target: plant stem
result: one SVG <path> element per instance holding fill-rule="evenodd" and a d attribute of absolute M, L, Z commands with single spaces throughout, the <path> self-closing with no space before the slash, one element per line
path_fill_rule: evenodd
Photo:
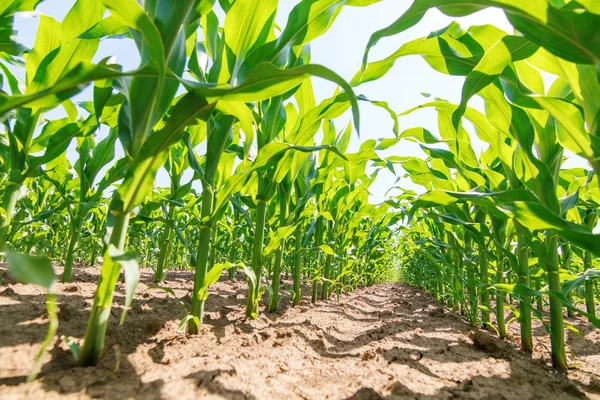
<path fill-rule="evenodd" d="M 97 252 L 98 246 L 94 239 L 92 245 L 91 253 L 89 263 L 90 266 L 94 267 L 96 262 L 97 256 Z"/>
<path fill-rule="evenodd" d="M 302 268 L 301 263 L 302 259 L 300 250 L 302 246 L 302 239 L 303 233 L 301 225 L 299 225 L 296 230 L 295 235 L 295 250 L 293 282 L 293 290 L 294 294 L 293 301 L 293 305 L 296 306 L 300 304 L 301 298 L 301 272 Z"/>
<path fill-rule="evenodd" d="M 214 266 L 216 262 L 216 253 L 217 245 L 215 236 L 217 235 L 217 229 L 212 229 L 211 227 L 211 237 L 210 241 L 212 245 L 210 246 L 209 263 L 208 271 L 210 271 Z"/>
<path fill-rule="evenodd" d="M 170 251 L 170 244 L 172 233 L 172 227 L 168 221 L 164 226 L 161 238 L 160 244 L 161 246 L 158 258 L 157 263 L 154 279 L 156 283 L 162 282 L 164 279 L 164 271 L 169 255 Z M 170 222 L 173 216 L 174 206 L 171 204 L 168 211 L 167 218 Z"/>
<path fill-rule="evenodd" d="M 332 273 L 332 267 L 333 257 L 328 253 L 326 257 L 325 256 L 324 270 L 323 272 L 324 280 L 322 284 L 322 288 L 321 299 L 327 299 L 330 294 L 330 281 Z M 329 221 L 325 223 L 327 228 L 328 238 L 328 242 L 331 243 L 332 224 Z"/>
<path fill-rule="evenodd" d="M 489 283 L 488 270 L 489 266 L 488 262 L 487 251 L 485 247 L 480 245 L 479 251 L 480 259 L 480 279 L 484 286 L 481 289 L 481 299 L 482 304 L 481 313 L 482 323 L 485 325 L 490 323 L 490 296 L 489 291 L 487 287 Z"/>
<path fill-rule="evenodd" d="M 259 312 L 258 308 L 260 300 L 260 291 L 262 272 L 262 257 L 266 219 L 266 201 L 262 199 L 257 199 L 256 214 L 255 236 L 254 240 L 252 268 L 256 278 L 256 284 L 251 279 L 248 281 L 249 285 L 246 308 L 246 316 L 249 317 L 256 318 Z"/>
<path fill-rule="evenodd" d="M 269 306 L 269 312 L 275 312 L 278 310 L 279 302 L 279 292 L 281 277 L 281 268 L 283 256 L 285 249 L 285 240 L 284 238 L 276 252 L 275 263 L 274 261 L 272 276 L 272 293 Z M 284 189 L 279 189 L 279 209 L 280 207 L 279 224 L 280 228 L 286 224 L 288 210 L 288 192 Z"/>
<path fill-rule="evenodd" d="M 198 323 L 201 324 L 203 319 L 204 307 L 205 300 L 198 300 L 198 293 L 205 283 L 205 278 L 208 271 L 208 262 L 212 236 L 212 229 L 213 221 L 207 221 L 211 216 L 213 212 L 214 192 L 214 187 L 219 163 L 227 141 L 228 135 L 234 122 L 234 117 L 226 116 L 219 122 L 215 121 L 215 130 L 207 137 L 207 150 L 205 166 L 205 174 L 203 182 L 203 193 L 201 215 L 203 222 L 201 223 L 198 248 L 196 255 L 196 264 L 191 309 L 191 313 L 197 320 L 193 318 L 189 320 L 187 327 L 187 334 L 197 334 L 199 329 Z M 212 123 L 207 128 L 210 133 Z"/>
<path fill-rule="evenodd" d="M 472 251 L 472 237 L 470 232 L 465 231 L 464 241 L 465 253 L 468 255 L 466 260 L 465 260 L 467 277 L 468 281 L 467 286 L 470 310 L 469 311 L 471 324 L 475 326 L 478 324 L 478 311 L 479 307 L 477 295 L 477 291 L 475 283 L 476 279 L 475 274 L 475 267 L 472 262 L 468 259 Z M 460 265 L 457 265 L 457 281 L 460 274 Z"/>
<path fill-rule="evenodd" d="M 454 312 L 458 312 L 459 308 L 459 277 L 461 268 L 462 260 L 462 256 L 459 248 L 454 237 L 449 234 L 449 239 L 450 245 L 454 251 L 455 260 L 453 264 L 452 273 L 452 284 L 453 288 L 452 293 L 452 308 Z M 465 243 L 468 241 L 465 235 Z M 470 263 L 470 261 L 466 261 L 466 263 Z M 469 267 L 466 268 L 469 270 Z"/>
<path fill-rule="evenodd" d="M 560 260 L 562 263 L 562 268 L 566 270 L 570 270 L 571 258 L 571 246 L 567 243 L 562 243 L 560 247 L 561 249 L 562 256 Z M 574 311 L 571 308 L 567 308 L 567 315 L 570 319 L 575 317 Z M 566 296 L 568 300 L 572 303 L 572 292 L 568 292 Z"/>
<path fill-rule="evenodd" d="M 515 226 L 517 234 L 517 250 L 516 248 L 518 259 L 518 283 L 529 287 L 529 249 L 525 233 L 525 228 L 516 222 L 515 221 Z M 531 309 L 530 296 L 522 295 L 519 306 L 520 316 L 521 348 L 528 353 L 533 351 L 533 349 L 531 315 Z"/>
<path fill-rule="evenodd" d="M 105 337 L 110 315 L 115 286 L 121 272 L 118 264 L 106 262 L 106 257 L 100 272 L 100 278 L 93 305 L 88 322 L 83 345 L 81 351 L 79 363 L 83 366 L 91 366 L 96 365 L 101 357 L 104 347 Z M 129 219 L 129 214 L 117 214 L 114 218 L 112 231 L 109 242 L 120 250 L 124 247 Z"/>
<path fill-rule="evenodd" d="M 75 250 L 77 249 L 81 233 L 83 221 L 78 212 L 77 219 L 72 227 L 71 234 L 67 251 L 63 273 L 62 282 L 70 282 L 72 274 L 72 269 L 74 261 Z"/>
<path fill-rule="evenodd" d="M 586 309 L 591 318 L 588 319 L 596 318 L 595 303 L 594 291 L 593 284 L 593 280 L 587 279 L 585 282 L 585 293 Z M 585 253 L 588 254 L 590 253 Z"/>
<path fill-rule="evenodd" d="M 313 274 L 311 302 L 314 303 L 316 302 L 318 294 L 318 286 L 319 284 L 316 278 L 317 276 L 321 258 L 321 253 L 319 250 L 315 262 L 315 266 Z M 316 221 L 315 238 L 315 247 L 318 248 L 322 243 L 323 217 L 319 216 Z"/>
<path fill-rule="evenodd" d="M 3 250 L 6 240 L 6 236 L 7 236 L 10 225 L 15 213 L 15 209 L 19 191 L 21 187 L 21 183 L 9 182 L 4 190 L 4 194 L 2 203 L 2 207 L 5 211 L 4 219 L 0 217 L 0 250 Z"/>
<path fill-rule="evenodd" d="M 231 244 L 230 240 L 228 238 L 228 246 L 230 249 L 230 258 L 232 262 L 236 262 L 237 257 L 236 256 L 237 250 L 237 246 Z M 228 280 L 233 280 L 235 276 L 235 268 L 229 268 L 228 271 Z M 235 212 L 234 215 L 234 226 L 237 225 L 237 212 Z"/>
<path fill-rule="evenodd" d="M 208 261 L 211 237 L 211 224 L 201 225 L 200 230 L 198 249 L 196 256 L 196 261 L 192 301 L 191 314 L 198 319 L 201 325 L 203 318 L 205 300 L 199 300 L 197 295 L 200 289 L 204 286 L 206 275 L 208 271 Z M 210 187 L 206 186 L 203 191 L 201 215 L 202 218 L 210 216 L 212 212 L 214 195 Z M 198 334 L 199 327 L 195 321 L 191 319 L 188 324 L 187 329 L 187 334 Z"/>
<path fill-rule="evenodd" d="M 585 291 L 586 311 L 590 316 L 590 320 L 592 318 L 596 318 L 594 289 L 593 279 L 587 278 L 584 285 Z M 592 230 L 598 221 L 598 215 L 595 213 L 588 213 L 585 218 L 585 222 Z M 586 251 L 584 254 L 584 272 L 592 269 L 593 257 L 592 253 Z"/>
<path fill-rule="evenodd" d="M 496 296 L 496 319 L 497 317 L 498 330 L 500 338 L 505 338 L 507 335 L 507 331 L 505 322 L 504 305 L 505 296 L 504 292 L 498 290 Z M 504 283 L 504 267 L 505 259 L 499 256 L 499 260 L 497 266 L 496 280 L 498 284 Z"/>
<path fill-rule="evenodd" d="M 483 287 L 480 289 L 481 293 L 481 301 L 482 305 L 481 312 L 481 316 L 483 325 L 488 325 L 490 322 L 490 296 L 488 288 L 489 280 L 488 272 L 489 268 L 488 258 L 486 246 L 483 243 L 478 245 L 479 259 L 479 265 L 480 269 L 479 271 L 480 277 Z M 487 216 L 484 212 L 480 211 L 478 215 L 478 220 L 482 233 L 484 231 Z"/>
<path fill-rule="evenodd" d="M 558 235 L 551 231 L 546 231 L 546 250 L 548 258 L 544 261 L 548 275 L 550 310 L 550 323 L 552 354 L 552 362 L 554 367 L 563 372 L 567 372 L 568 369 L 566 359 L 564 336 L 563 307 L 561 300 L 554 292 L 560 292 L 561 287 L 560 283 L 559 274 Z"/>
<path fill-rule="evenodd" d="M 98 244 L 96 240 L 92 237 L 92 248 L 90 262 L 90 266 L 95 266 L 97 259 L 97 254 L 100 246 Z M 94 222 L 94 231 L 99 233 L 102 227 L 102 220 L 99 219 L 101 218 L 96 217 L 96 222 Z"/>

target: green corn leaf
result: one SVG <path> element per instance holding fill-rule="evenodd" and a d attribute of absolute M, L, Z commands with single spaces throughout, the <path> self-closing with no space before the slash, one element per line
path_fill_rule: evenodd
<path fill-rule="evenodd" d="M 28 49 L 23 45 L 22 45 L 13 29 L 13 16 L 0 16 L 0 53 L 5 53 L 9 55 L 16 56 L 20 55 Z"/>
<path fill-rule="evenodd" d="M 547 294 L 547 293 L 534 290 L 525 285 L 521 284 L 494 284 L 493 287 L 504 292 L 520 296 L 534 296 L 534 297 L 543 295 Z"/>
<path fill-rule="evenodd" d="M 319 246 L 319 248 L 327 255 L 335 255 L 335 253 L 331 247 L 328 245 L 324 244 Z"/>
<path fill-rule="evenodd" d="M 62 334 L 61 339 L 68 347 L 76 362 L 77 361 L 79 360 L 80 352 L 80 347 L 78 343 L 70 337 L 63 335 Z"/>
<path fill-rule="evenodd" d="M 27 255 L 14 252 L 8 249 L 4 249 L 7 256 L 9 270 L 16 280 L 22 283 L 39 285 L 45 289 L 50 294 L 54 293 L 57 280 L 51 261 L 47 257 Z"/>
<path fill-rule="evenodd" d="M 74 137 L 82 136 L 86 136 L 92 133 L 95 128 L 95 122 L 91 117 L 81 123 L 70 123 L 58 130 L 51 136 L 50 136 L 46 146 L 46 150 L 42 156 L 38 157 L 31 157 L 30 164 L 30 173 L 32 173 L 42 165 L 46 164 L 55 159 L 64 153 Z"/>
<path fill-rule="evenodd" d="M 555 8 L 546 0 L 535 0 L 525 3 L 520 0 L 466 0 L 457 4 L 455 0 L 416 0 L 403 15 L 387 27 L 372 34 L 366 47 L 363 64 L 366 65 L 369 51 L 380 39 L 398 34 L 415 25 L 421 20 L 427 11 L 433 8 L 437 8 L 445 14 L 451 16 L 465 16 L 489 7 L 501 8 L 515 28 L 529 39 L 557 55 L 570 61 L 582 63 L 595 64 L 600 60 L 600 48 L 597 41 L 596 28 L 600 20 L 600 16 L 587 11 L 581 12 Z"/>
<path fill-rule="evenodd" d="M 330 28 L 344 6 L 364 7 L 382 0 L 301 0 L 290 12 L 286 25 L 276 40 L 272 40 L 257 47 L 249 54 L 241 69 L 242 75 L 249 73 L 261 62 L 265 61 L 279 64 L 281 60 L 285 59 L 288 53 L 295 48 L 306 47 L 305 45 L 322 35 Z"/>
<path fill-rule="evenodd" d="M 467 76 L 476 66 L 481 59 L 482 47 L 473 37 L 475 33 L 471 30 L 464 32 L 458 24 L 454 22 L 440 31 L 431 33 L 428 37 L 414 40 L 404 44 L 397 50 L 386 58 L 366 64 L 366 58 L 365 63 L 352 79 L 350 83 L 355 86 L 381 78 L 391 69 L 399 58 L 411 55 L 420 55 L 433 68 L 439 72 L 452 75 Z M 487 37 L 499 39 L 506 34 L 494 27 L 484 26 L 480 34 L 475 35 L 478 39 L 482 37 Z"/>
<path fill-rule="evenodd" d="M 532 289 L 525 285 L 521 284 L 494 284 L 492 287 L 517 296 L 525 296 L 534 297 L 552 294 L 558 297 L 564 306 L 569 309 L 576 311 L 589 318 L 590 322 L 596 327 L 600 327 L 600 319 L 577 308 L 572 303 L 562 292 L 550 291 L 540 291 Z"/>
<path fill-rule="evenodd" d="M 580 109 L 572 103 L 561 99 L 548 97 L 534 97 L 535 101 L 552 115 L 562 128 L 557 130 L 557 138 L 565 148 L 586 159 L 592 161 L 600 157 L 600 137 L 590 135 L 585 129 L 583 120 Z"/>
<path fill-rule="evenodd" d="M 157 68 L 159 74 L 158 79 L 135 74 L 129 83 L 128 88 L 127 99 L 119 112 L 119 138 L 128 154 L 132 157 L 136 157 L 152 129 L 163 116 L 172 103 L 174 97 L 179 87 L 177 80 L 166 79 L 167 68 L 178 77 L 182 76 L 186 64 L 185 41 L 185 23 L 193 5 L 193 0 L 182 1 L 177 7 L 172 7 L 170 2 L 166 0 L 158 0 L 155 5 L 147 2 L 148 21 L 143 27 L 138 24 L 138 28 L 144 28 L 148 32 L 142 31 L 146 45 L 140 48 L 142 60 L 150 59 Z M 163 58 L 158 61 L 159 53 L 153 47 L 159 48 Z M 156 32 L 159 36 L 155 37 Z"/>
<path fill-rule="evenodd" d="M 128 72 L 119 72 L 118 67 L 107 64 L 108 60 L 104 60 L 97 65 L 87 62 L 83 62 L 75 67 L 55 84 L 48 88 L 34 93 L 16 96 L 10 96 L 0 93 L 0 115 L 3 115 L 12 110 L 17 108 L 26 106 L 31 107 L 52 108 L 82 91 L 90 82 L 97 80 L 110 79 L 120 77 L 143 75 L 157 77 L 157 71 L 155 67 L 144 66 L 137 70 Z"/>
<path fill-rule="evenodd" d="M 292 235 L 296 230 L 298 224 L 286 226 L 280 228 L 273 232 L 269 240 L 268 245 L 264 248 L 263 253 L 263 260 L 266 260 L 266 258 L 278 249 L 286 239 Z"/>
<path fill-rule="evenodd" d="M 93 98 L 94 112 L 99 124 L 100 124 L 103 114 L 104 108 L 111 97 L 113 91 L 111 79 L 107 79 L 103 80 L 94 81 Z"/>
<path fill-rule="evenodd" d="M 539 46 L 531 42 L 526 38 L 519 36 L 505 36 L 495 44 L 488 50 L 474 69 L 468 75 L 463 86 L 461 101 L 458 107 L 452 116 L 453 125 L 457 129 L 461 119 L 464 114 L 469 99 L 496 79 L 510 63 L 527 58 L 537 51 Z"/>
<path fill-rule="evenodd" d="M 19 87 L 19 83 L 17 79 L 7 66 L 0 62 L 0 69 L 2 69 L 5 79 L 6 79 L 12 95 L 22 95 L 21 91 Z"/>
<path fill-rule="evenodd" d="M 85 172 L 87 180 L 91 183 L 94 182 L 100 170 L 114 159 L 115 151 L 115 143 L 117 135 L 116 129 L 112 129 L 107 137 L 98 143 L 98 144 L 94 149 L 91 159 L 86 163 Z"/>
<path fill-rule="evenodd" d="M 259 283 L 255 272 L 251 266 L 245 265 L 244 264 L 243 269 L 248 278 L 252 283 L 254 287 L 257 287 L 258 283 Z"/>
<path fill-rule="evenodd" d="M 183 332 L 188 325 L 190 321 L 194 321 L 195 325 L 196 325 L 196 329 L 199 329 L 201 325 L 200 322 L 199 318 L 191 314 L 187 314 L 178 325 L 178 332 Z"/>
<path fill-rule="evenodd" d="M 355 129 L 359 131 L 360 121 L 357 97 L 348 83 L 338 75 L 326 67 L 311 64 L 289 69 L 280 69 L 267 62 L 259 64 L 256 68 L 246 79 L 243 83 L 236 87 L 228 88 L 220 88 L 189 82 L 185 82 L 188 89 L 208 98 L 222 96 L 231 101 L 240 101 L 245 102 L 262 101 L 286 92 L 294 88 L 308 78 L 313 76 L 328 80 L 341 86 L 351 104 Z"/>
<path fill-rule="evenodd" d="M 147 50 L 158 71 L 158 77 L 163 76 L 166 62 L 166 52 L 161 33 L 145 11 L 142 8 L 136 0 L 102 0 L 103 3 L 117 22 L 123 25 L 140 31 L 147 45 Z"/>
<path fill-rule="evenodd" d="M 75 68 L 82 62 L 90 62 L 95 53 L 99 43 L 98 39 L 90 40 L 78 39 L 79 35 L 101 20 L 103 8 L 97 0 L 77 0 L 60 25 L 55 21 L 46 16 L 40 25 L 33 53 L 34 57 L 27 59 L 26 69 L 27 75 L 27 83 L 26 94 L 32 94 L 50 88 Z"/>
<path fill-rule="evenodd" d="M 130 308 L 133 301 L 133 297 L 140 279 L 140 274 L 138 264 L 134 254 L 122 252 L 111 246 L 109 249 L 109 254 L 112 259 L 120 265 L 123 270 L 123 273 L 125 285 L 125 300 L 122 315 L 121 313 L 120 324 L 121 326 L 124 322 L 127 310 Z"/>
<path fill-rule="evenodd" d="M 600 235 L 592 233 L 589 227 L 571 222 L 555 215 L 547 208 L 540 204 L 521 201 L 511 203 L 499 204 L 499 208 L 514 218 L 521 224 L 531 230 L 551 230 L 555 232 L 562 238 L 579 247 L 596 255 L 600 255 Z"/>
<path fill-rule="evenodd" d="M 236 57 L 235 62 L 231 70 L 231 76 L 237 80 L 237 74 L 248 53 L 256 46 L 264 44 L 270 33 L 275 16 L 277 5 L 277 0 L 237 0 L 227 12 L 223 28 L 226 46 Z M 223 52 L 225 58 L 228 52 Z"/>
<path fill-rule="evenodd" d="M 0 6 L 0 16 L 4 17 L 19 12 L 23 12 L 32 11 L 44 0 L 5 0 Z"/>
<path fill-rule="evenodd" d="M 415 139 L 417 142 L 425 144 L 435 144 L 440 142 L 440 140 L 431 134 L 428 130 L 421 128 L 411 128 L 402 132 L 399 136 L 400 139 Z"/>
<path fill-rule="evenodd" d="M 95 25 L 80 35 L 79 36 L 80 39 L 102 39 L 106 37 L 125 37 L 127 32 L 127 26 L 120 21 L 117 17 L 111 15 L 99 22 Z"/>

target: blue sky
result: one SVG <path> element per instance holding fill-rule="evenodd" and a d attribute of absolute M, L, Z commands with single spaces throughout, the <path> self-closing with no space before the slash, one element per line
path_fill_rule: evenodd
<path fill-rule="evenodd" d="M 401 15 L 410 5 L 411 1 L 386 0 L 365 8 L 345 7 L 326 34 L 312 42 L 312 62 L 324 65 L 333 70 L 349 81 L 359 68 L 367 41 L 373 32 L 388 25 Z M 420 94 L 424 92 L 458 104 L 464 78 L 446 76 L 434 71 L 419 56 L 409 56 L 398 60 L 392 70 L 383 79 L 362 85 L 356 89 L 357 94 L 363 94 L 369 99 L 386 101 L 395 112 L 399 113 L 428 100 Z M 488 9 L 470 16 L 461 18 L 450 18 L 435 10 L 430 11 L 417 26 L 391 38 L 382 40 L 371 52 L 370 60 L 380 59 L 392 53 L 405 42 L 424 36 L 447 25 L 453 20 L 457 20 L 464 29 L 472 25 L 492 24 L 508 32 L 512 32 L 512 28 L 501 11 Z M 353 137 L 349 151 L 357 151 L 362 140 L 393 136 L 391 119 L 385 111 L 363 102 L 361 106 L 361 138 Z M 94 61 L 113 55 L 125 69 L 134 69 L 140 61 L 132 40 L 103 40 Z M 437 118 L 434 110 L 420 110 L 400 119 L 400 131 L 413 127 L 424 127 L 437 135 Z M 16 18 L 15 23 L 19 38 L 28 48 L 33 45 L 39 19 L 35 16 L 21 16 Z M 38 13 L 50 16 L 60 21 L 74 2 L 67 0 L 46 0 L 38 8 Z M 371 191 L 373 201 L 381 201 L 396 179 L 389 171 L 380 174 Z M 425 157 L 416 144 L 404 142 L 380 154 Z M 292 0 L 280 0 L 277 22 L 280 26 L 285 26 L 289 12 L 298 1 Z M 325 81 L 317 80 L 312 82 L 318 99 L 330 97 L 336 86 Z M 422 188 L 413 184 L 407 179 L 401 179 L 401 186 L 421 192 Z M 157 185 L 168 186 L 167 174 L 161 171 L 157 179 Z M 481 151 L 483 144 L 472 134 L 476 154 Z M 470 105 L 481 110 L 483 106 L 480 98 L 473 98 Z M 76 100 L 83 100 L 92 97 L 89 89 L 78 96 Z M 350 119 L 347 114 L 337 126 L 340 130 Z M 573 160 L 570 166 L 585 166 L 578 160 Z"/>

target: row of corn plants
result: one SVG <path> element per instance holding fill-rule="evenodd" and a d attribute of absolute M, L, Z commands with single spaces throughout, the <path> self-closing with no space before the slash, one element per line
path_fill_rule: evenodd
<path fill-rule="evenodd" d="M 33 11 L 40 1 L 13 0 L 0 7 L 2 25 L 1 72 L 0 114 L 2 118 L 0 179 L 2 202 L 0 217 L 0 246 L 16 279 L 43 286 L 48 292 L 48 312 L 52 321 L 44 348 L 57 330 L 54 264 L 63 266 L 60 280 L 70 282 L 75 269 L 100 263 L 100 275 L 82 346 L 69 341 L 81 365 L 95 365 L 102 356 L 116 282 L 122 277 L 127 291 L 122 321 L 135 296 L 140 264 L 153 267 L 157 285 L 166 280 L 170 269 L 190 269 L 194 274 L 191 302 L 180 326 L 189 334 L 199 333 L 210 286 L 227 270 L 228 279 L 236 278 L 235 270 L 243 271 L 248 284 L 246 315 L 256 319 L 264 292 L 268 292 L 267 311 L 279 311 L 282 278 L 292 280 L 292 304 L 301 304 L 303 287 L 309 284 L 312 302 L 393 276 L 395 213 L 391 204 L 369 204 L 369 189 L 379 169 L 385 167 L 375 151 L 381 141 L 366 142 L 356 154 L 347 149 L 359 126 L 359 100 L 369 106 L 369 100 L 357 97 L 349 83 L 328 68 L 310 63 L 310 42 L 326 32 L 344 6 L 367 6 L 375 0 L 302 0 L 292 10 L 282 30 L 275 23 L 277 1 L 240 0 L 226 1 L 187 0 L 174 6 L 170 1 L 77 0 L 61 22 L 42 15 L 33 49 L 21 45 L 12 29 L 15 13 Z M 132 40 L 138 48 L 141 64 L 134 71 L 125 71 L 111 58 L 92 63 L 101 39 Z M 316 102 L 311 78 L 327 79 L 339 86 L 330 98 Z M 169 188 L 156 187 L 156 174 L 161 169 L 168 174 Z M 93 99 L 79 102 L 72 98 L 90 85 Z M 333 122 L 349 111 L 352 122 L 341 127 Z M 47 119 L 62 112 L 66 117 Z"/>
<path fill-rule="evenodd" d="M 421 55 L 434 70 L 444 74 L 465 77 L 458 105 L 439 98 L 406 111 L 403 116 L 429 107 L 437 112 L 439 137 L 428 132 L 406 133 L 406 140 L 417 141 L 426 155 L 425 159 L 410 157 L 398 159 L 411 181 L 426 188 L 424 195 L 404 194 L 414 201 L 404 217 L 411 228 L 404 233 L 406 250 L 414 255 L 415 247 L 428 249 L 403 265 L 404 278 L 425 288 L 465 314 L 474 325 L 492 326 L 491 312 L 496 314 L 495 328 L 501 337 L 507 336 L 505 309 L 511 311 L 520 324 L 522 350 L 533 351 L 531 316 L 543 321 L 550 335 L 553 366 L 562 371 L 567 371 L 564 312 L 581 314 L 600 327 L 595 308 L 595 280 L 600 273 L 594 268 L 600 253 L 600 235 L 592 233 L 598 222 L 600 160 L 600 89 L 598 69 L 600 65 L 600 9 L 594 1 L 557 2 L 542 0 L 532 2 L 481 0 L 458 1 L 444 0 L 417 0 L 389 26 L 373 34 L 368 44 L 362 69 L 351 82 L 356 85 L 383 77 L 398 59 L 407 55 Z M 473 26 L 465 31 L 455 22 L 425 37 L 405 44 L 388 57 L 377 61 L 368 61 L 369 51 L 380 39 L 398 34 L 418 23 L 428 10 L 436 8 L 448 16 L 464 16 L 489 7 L 501 8 L 516 31 L 511 34 L 491 25 Z M 579 157 L 588 168 L 567 168 L 564 163 L 568 157 Z M 474 152 L 469 129 L 486 146 L 479 156 Z M 483 111 L 469 107 L 469 100 L 476 95 L 484 101 Z M 546 302 L 549 306 L 549 315 L 541 313 Z M 511 303 L 510 299 L 518 300 L 518 308 Z"/>

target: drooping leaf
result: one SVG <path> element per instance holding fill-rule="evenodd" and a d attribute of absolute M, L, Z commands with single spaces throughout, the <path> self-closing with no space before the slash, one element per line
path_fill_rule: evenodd
<path fill-rule="evenodd" d="M 39 256 L 35 256 L 17 253 L 11 250 L 5 249 L 8 261 L 9 272 L 14 276 L 16 280 L 22 283 L 38 285 L 46 289 L 48 293 L 53 294 L 57 279 L 51 262 L 47 257 Z"/>

